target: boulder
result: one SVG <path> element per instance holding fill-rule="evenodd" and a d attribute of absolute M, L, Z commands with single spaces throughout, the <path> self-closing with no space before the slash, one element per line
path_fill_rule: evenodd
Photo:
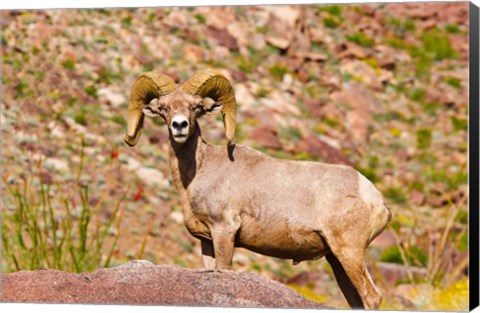
<path fill-rule="evenodd" d="M 227 270 L 217 271 L 186 269 L 178 266 L 162 265 L 157 266 L 148 261 L 138 260 L 113 268 L 101 269 L 91 273 L 71 273 L 55 270 L 22 271 L 11 273 L 4 273 L 0 274 L 3 292 L 1 302 L 67 303 L 86 304 L 119 304 L 142 305 L 204 306 L 229 307 L 307 308 L 326 308 L 323 305 L 306 299 L 298 293 L 279 283 L 253 273 L 231 271 Z"/>

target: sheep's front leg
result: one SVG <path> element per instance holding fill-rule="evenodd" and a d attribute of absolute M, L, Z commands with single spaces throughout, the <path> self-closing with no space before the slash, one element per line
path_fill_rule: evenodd
<path fill-rule="evenodd" d="M 213 245 L 215 253 L 215 269 L 229 269 L 231 266 L 233 257 L 234 245 L 235 236 L 236 230 L 229 228 L 220 227 L 216 227 L 211 233 L 213 241 Z"/>
<path fill-rule="evenodd" d="M 203 264 L 204 268 L 208 270 L 214 270 L 215 268 L 215 255 L 214 251 L 213 242 L 210 240 L 205 239 L 201 239 L 201 249 Z"/>

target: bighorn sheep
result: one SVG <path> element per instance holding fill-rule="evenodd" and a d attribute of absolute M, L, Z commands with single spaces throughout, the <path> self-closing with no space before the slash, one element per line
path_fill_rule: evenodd
<path fill-rule="evenodd" d="M 128 113 L 128 131 L 123 140 L 130 146 L 134 146 L 139 139 L 145 115 L 162 117 L 169 127 L 169 161 L 174 183 L 179 193 L 186 227 L 193 236 L 200 239 L 204 265 L 208 269 L 226 269 L 231 266 L 234 247 L 243 247 L 255 252 L 270 256 L 293 260 L 294 264 L 306 260 L 317 259 L 325 256 L 332 267 L 340 287 L 351 307 L 372 309 L 377 308 L 381 300 L 381 294 L 374 284 L 365 266 L 365 251 L 370 242 L 383 231 L 391 216 L 380 192 L 366 178 L 351 167 L 313 162 L 284 160 L 274 158 L 248 147 L 235 145 L 234 138 L 236 119 L 236 102 L 233 88 L 227 79 L 216 71 L 209 70 L 198 72 L 179 87 L 171 78 L 156 71 L 142 73 L 132 85 Z M 197 119 L 206 113 L 217 112 L 221 110 L 228 142 L 227 148 L 208 144 L 202 138 Z"/>

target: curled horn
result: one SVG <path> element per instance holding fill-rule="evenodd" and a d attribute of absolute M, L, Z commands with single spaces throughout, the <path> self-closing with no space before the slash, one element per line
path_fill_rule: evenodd
<path fill-rule="evenodd" d="M 182 85 L 183 90 L 189 94 L 196 95 L 203 97 L 208 97 L 214 100 L 214 101 L 223 103 L 222 115 L 223 117 L 226 136 L 229 145 L 233 144 L 234 140 L 236 121 L 236 103 L 234 91 L 228 80 L 221 74 L 213 70 L 208 70 L 204 71 L 201 71 L 195 74 Z"/>
<path fill-rule="evenodd" d="M 151 72 L 146 72 L 137 77 L 131 88 L 130 99 L 128 111 L 127 124 L 128 129 L 126 134 L 124 136 L 124 141 L 130 146 L 134 146 L 140 137 L 144 119 L 144 115 L 142 111 L 142 106 L 149 103 L 154 99 L 171 92 L 177 88 L 176 84 L 172 79 L 158 71 L 149 71 Z"/>

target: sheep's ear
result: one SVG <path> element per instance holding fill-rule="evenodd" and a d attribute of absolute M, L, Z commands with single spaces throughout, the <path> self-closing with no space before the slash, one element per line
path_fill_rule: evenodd
<path fill-rule="evenodd" d="M 223 103 L 219 102 L 215 102 L 214 100 L 209 98 L 205 98 L 204 100 L 199 103 L 199 104 L 192 107 L 192 111 L 195 112 L 197 118 L 202 116 L 206 114 L 214 114 L 222 110 L 223 106 Z"/>
<path fill-rule="evenodd" d="M 223 108 L 223 103 L 221 102 L 209 101 L 205 101 L 203 104 L 203 109 L 206 114 L 214 114 L 222 110 Z"/>

